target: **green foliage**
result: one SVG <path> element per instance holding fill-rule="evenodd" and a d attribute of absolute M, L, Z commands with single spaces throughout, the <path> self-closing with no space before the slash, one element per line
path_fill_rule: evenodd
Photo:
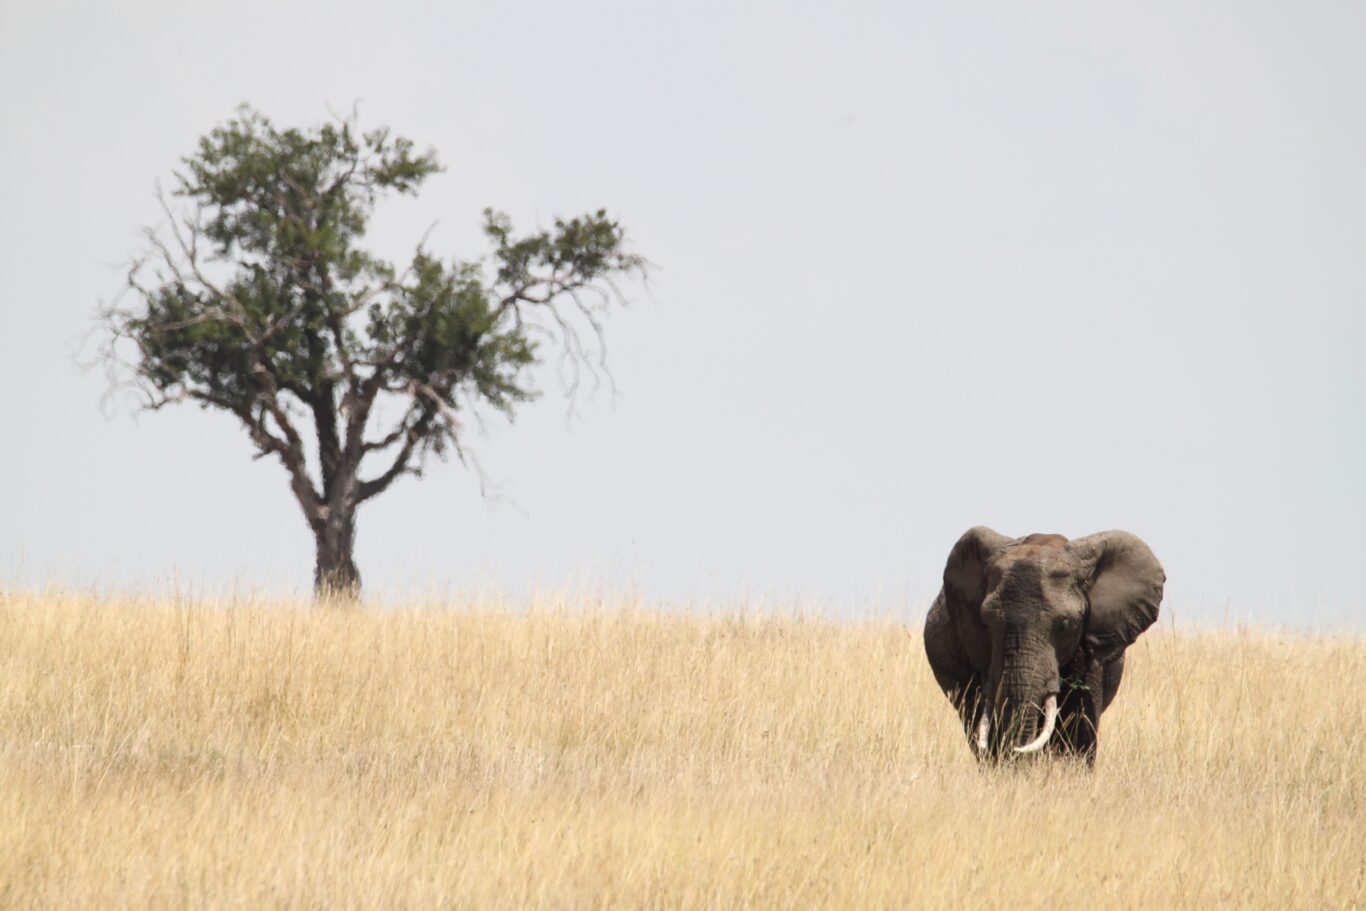
<path fill-rule="evenodd" d="M 423 454 L 459 445 L 460 412 L 481 404 L 508 414 L 535 393 L 529 377 L 546 341 L 555 342 L 574 363 L 595 366 L 588 353 L 601 351 L 601 317 L 616 300 L 614 277 L 643 271 L 644 260 L 626 251 L 622 228 L 602 211 L 554 223 L 551 229 L 518 236 L 506 215 L 486 209 L 483 228 L 493 248 L 486 261 L 444 261 L 419 247 L 402 271 L 361 247 L 374 205 L 387 194 L 417 194 L 426 179 L 441 170 L 435 155 L 384 129 L 358 132 L 353 117 L 311 128 L 278 129 L 263 115 L 246 107 L 205 136 L 177 174 L 172 201 L 164 201 L 171 237 L 148 232 L 150 251 L 130 269 L 129 284 L 137 304 L 105 312 L 115 346 L 128 341 L 135 347 L 134 374 L 150 408 L 186 399 L 231 412 L 244 423 L 261 454 L 276 454 L 292 473 L 295 492 L 314 525 L 381 491 L 401 473 L 419 471 Z M 309 476 L 296 417 L 311 417 L 318 444 L 319 478 Z M 386 397 L 402 402 L 402 416 L 388 429 L 372 427 L 375 401 Z M 384 453 L 388 466 L 368 481 L 358 478 L 363 460 Z"/>
<path fill-rule="evenodd" d="M 335 263 L 344 273 L 354 274 L 365 268 L 366 258 L 351 248 L 352 241 L 364 234 L 369 210 L 382 190 L 414 195 L 426 178 L 441 169 L 432 151 L 414 156 L 412 142 L 381 129 L 355 137 L 351 121 L 324 125 L 312 131 L 275 129 L 265 116 L 244 107 L 237 117 L 200 139 L 198 153 L 183 160 L 187 170 L 178 175 L 178 195 L 191 197 L 211 212 L 203 232 L 224 256 L 238 251 L 274 260 L 320 256 Z"/>

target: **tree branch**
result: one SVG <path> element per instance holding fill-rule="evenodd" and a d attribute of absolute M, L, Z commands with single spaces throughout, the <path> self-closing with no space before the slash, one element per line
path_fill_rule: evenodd
<path fill-rule="evenodd" d="M 385 490 L 401 475 L 409 472 L 417 474 L 417 469 L 411 466 L 410 462 L 418 448 L 427 438 L 426 431 L 432 420 L 432 412 L 427 412 L 405 428 L 403 434 L 403 444 L 387 469 L 377 476 L 369 480 L 361 481 L 357 489 L 357 502 L 363 502 L 377 495 Z"/>

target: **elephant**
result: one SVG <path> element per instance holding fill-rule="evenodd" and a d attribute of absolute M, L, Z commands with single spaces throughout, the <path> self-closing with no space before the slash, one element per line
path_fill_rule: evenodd
<path fill-rule="evenodd" d="M 970 748 L 979 761 L 989 762 L 1044 751 L 1083 758 L 1089 767 L 1095 761 L 1100 716 L 1114 699 L 1123 674 L 1125 649 L 1157 619 L 1166 577 L 1161 565 L 1144 541 L 1126 531 L 1107 531 L 1072 540 L 1057 534 L 1035 534 L 1013 539 L 981 525 L 964 533 L 951 550 L 944 571 L 942 588 L 928 612 L 924 632 L 925 650 L 936 681 L 959 713 Z"/>

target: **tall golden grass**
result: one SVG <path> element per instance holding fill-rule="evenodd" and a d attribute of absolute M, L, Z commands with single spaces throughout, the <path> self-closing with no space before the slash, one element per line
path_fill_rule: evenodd
<path fill-rule="evenodd" d="M 1094 772 L 1058 760 L 981 770 L 927 669 L 917 625 L 775 616 L 668 613 L 626 603 L 473 604 L 336 611 L 302 605 L 9 594 L 0 598 L 0 905 L 7 907 L 426 907 L 1347 908 L 1366 907 L 1366 639 L 1242 631 L 1178 634 L 1156 627 L 1132 649 L 1123 690 L 1105 718 Z"/>

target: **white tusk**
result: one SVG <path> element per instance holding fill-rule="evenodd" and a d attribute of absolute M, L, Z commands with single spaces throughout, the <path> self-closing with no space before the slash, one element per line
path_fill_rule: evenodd
<path fill-rule="evenodd" d="M 1056 694 L 1050 694 L 1046 700 L 1044 707 L 1045 719 L 1044 728 L 1036 738 L 1028 744 L 1015 748 L 1016 753 L 1033 753 L 1042 749 L 1051 737 L 1055 727 L 1057 715 L 1057 699 Z"/>
<path fill-rule="evenodd" d="M 990 722 L 989 711 L 984 713 L 978 724 L 976 735 L 976 741 L 979 752 L 987 752 L 989 744 Z"/>

